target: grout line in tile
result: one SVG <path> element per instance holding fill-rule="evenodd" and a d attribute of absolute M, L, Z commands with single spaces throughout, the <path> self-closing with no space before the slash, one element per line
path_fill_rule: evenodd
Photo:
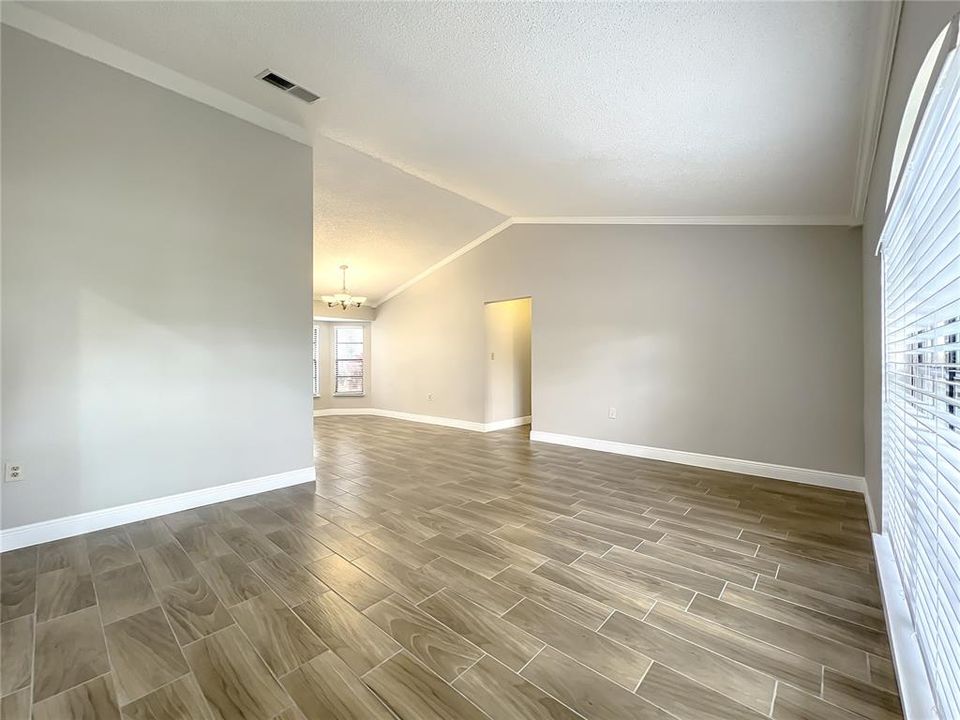
<path fill-rule="evenodd" d="M 34 688 L 36 677 L 36 655 L 38 620 L 38 604 L 39 594 L 36 590 L 36 585 L 39 574 L 39 550 L 35 551 L 34 572 L 34 605 L 32 614 L 33 618 L 33 640 L 31 649 L 30 672 L 29 695 L 29 703 L 32 716 L 32 710 L 34 699 Z M 92 571 L 91 567 L 91 583 L 93 582 Z M 96 598 L 96 589 L 94 585 L 94 593 Z M 102 630 L 102 618 L 101 620 L 101 632 Z"/>
<path fill-rule="evenodd" d="M 452 680 L 448 681 L 448 684 L 451 686 L 463 675 L 472 668 L 485 657 L 487 656 L 487 653 L 482 651 L 481 655 L 455 676 Z"/>
<path fill-rule="evenodd" d="M 527 598 L 521 595 L 519 600 L 512 605 L 498 616 L 502 618 Z"/>
<path fill-rule="evenodd" d="M 652 660 L 650 663 L 640 676 L 637 683 L 632 692 L 636 694 L 640 686 L 652 667 L 654 662 L 651 658 L 647 658 Z"/>
<path fill-rule="evenodd" d="M 401 647 L 401 648 L 392 654 L 388 657 L 379 662 L 368 670 L 358 676 L 362 679 L 364 677 L 397 655 L 403 652 L 405 648 Z"/>
<path fill-rule="evenodd" d="M 31 693 L 30 702 L 31 709 L 37 704 L 42 703 L 70 692 L 80 686 L 94 681 L 98 679 L 110 676 L 112 679 L 113 673 L 112 668 L 108 672 L 97 675 L 87 680 L 83 681 L 52 695 L 46 697 L 39 701 L 34 702 Z M 22 692 L 26 688 L 22 688 L 21 690 L 7 694 L 4 698 L 10 697 L 18 692 Z"/>
<path fill-rule="evenodd" d="M 545 642 L 542 647 L 529 659 L 524 663 L 522 667 L 515 671 L 518 675 L 522 673 L 522 671 L 548 646 Z"/>

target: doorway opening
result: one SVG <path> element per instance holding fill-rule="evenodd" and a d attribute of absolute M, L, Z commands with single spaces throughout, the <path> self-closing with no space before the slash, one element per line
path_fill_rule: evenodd
<path fill-rule="evenodd" d="M 488 430 L 494 430 L 531 424 L 532 416 L 531 392 L 532 378 L 531 372 L 532 298 L 525 297 L 485 303 L 486 367 L 485 424 Z"/>

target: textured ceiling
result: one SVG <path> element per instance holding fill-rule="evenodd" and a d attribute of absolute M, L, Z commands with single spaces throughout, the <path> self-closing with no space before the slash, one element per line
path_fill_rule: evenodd
<path fill-rule="evenodd" d="M 481 232 L 508 216 L 748 216 L 846 217 L 851 213 L 866 96 L 874 68 L 880 11 L 873 3 L 538 3 L 42 2 L 28 6 L 248 102 L 340 144 L 317 141 L 317 176 L 330 187 L 318 189 L 318 264 L 334 268 L 346 254 L 396 269 L 357 267 L 355 289 L 374 296 L 419 263 L 431 264 Z M 323 96 L 323 100 L 310 107 L 254 79 L 267 66 Z M 381 166 L 345 149 L 345 145 L 386 162 Z"/>
<path fill-rule="evenodd" d="M 340 285 L 340 264 L 349 264 L 348 283 L 350 290 L 367 295 L 375 302 L 389 291 L 504 220 L 502 215 L 333 141 L 319 138 L 314 145 L 315 171 L 314 194 L 314 285 L 319 295 L 334 290 Z"/>

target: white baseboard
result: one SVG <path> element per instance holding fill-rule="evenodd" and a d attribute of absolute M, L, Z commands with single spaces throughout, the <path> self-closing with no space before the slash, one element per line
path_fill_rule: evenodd
<path fill-rule="evenodd" d="M 380 412 L 372 408 L 328 408 L 326 409 L 315 409 L 313 413 L 314 417 L 334 416 L 345 415 L 378 415 Z"/>
<path fill-rule="evenodd" d="M 890 540 L 886 534 L 872 534 L 876 564 L 892 658 L 905 720 L 928 720 L 938 717 L 932 691 L 910 613 Z"/>
<path fill-rule="evenodd" d="M 162 497 L 7 529 L 0 531 L 0 550 L 5 551 L 60 539 L 193 508 L 315 480 L 315 468 L 309 467 L 256 478 Z"/>
<path fill-rule="evenodd" d="M 488 432 L 493 431 L 517 427 L 531 423 L 532 417 L 528 415 L 519 417 L 484 423 L 484 432 Z"/>
<path fill-rule="evenodd" d="M 754 461 L 660 448 L 532 430 L 530 440 L 568 446 L 725 471 L 789 481 L 812 485 L 865 493 L 866 485 L 863 477 L 824 471 L 765 463 Z"/>
<path fill-rule="evenodd" d="M 533 430 L 530 435 L 531 441 L 542 442 L 719 470 L 856 492 L 866 495 L 867 487 L 864 477 L 838 473 L 681 451 Z M 315 417 L 335 415 L 371 415 L 444 426 L 479 432 L 488 432 L 531 423 L 531 416 L 520 417 L 488 423 L 482 423 L 451 418 L 422 415 L 374 408 L 333 408 L 313 411 Z M 872 528 L 874 524 L 872 508 L 866 497 L 868 517 Z"/>
<path fill-rule="evenodd" d="M 479 422 L 463 420 L 461 419 L 401 412 L 389 410 L 376 409 L 372 414 L 379 416 L 414 422 L 450 427 L 460 429 L 480 432 L 484 432 L 484 424 Z"/>
<path fill-rule="evenodd" d="M 880 533 L 881 529 L 876 520 L 871 496 L 869 486 L 864 477 L 863 493 L 865 501 L 869 525 L 872 534 Z"/>
<path fill-rule="evenodd" d="M 329 409 L 314 410 L 314 417 L 346 415 L 371 415 L 427 424 L 449 427 L 478 432 L 489 432 L 497 430 L 520 426 L 531 422 L 531 416 L 520 417 L 488 423 L 484 423 L 453 418 L 416 414 L 376 408 L 327 408 Z"/>

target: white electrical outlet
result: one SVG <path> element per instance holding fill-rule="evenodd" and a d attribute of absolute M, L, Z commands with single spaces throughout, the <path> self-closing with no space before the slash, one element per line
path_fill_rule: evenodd
<path fill-rule="evenodd" d="M 4 482 L 16 482 L 24 479 L 22 467 L 19 463 L 4 463 Z"/>
<path fill-rule="evenodd" d="M 610 407 L 608 411 L 608 418 L 611 419 L 616 419 L 617 417 L 617 411 L 615 407 Z"/>

